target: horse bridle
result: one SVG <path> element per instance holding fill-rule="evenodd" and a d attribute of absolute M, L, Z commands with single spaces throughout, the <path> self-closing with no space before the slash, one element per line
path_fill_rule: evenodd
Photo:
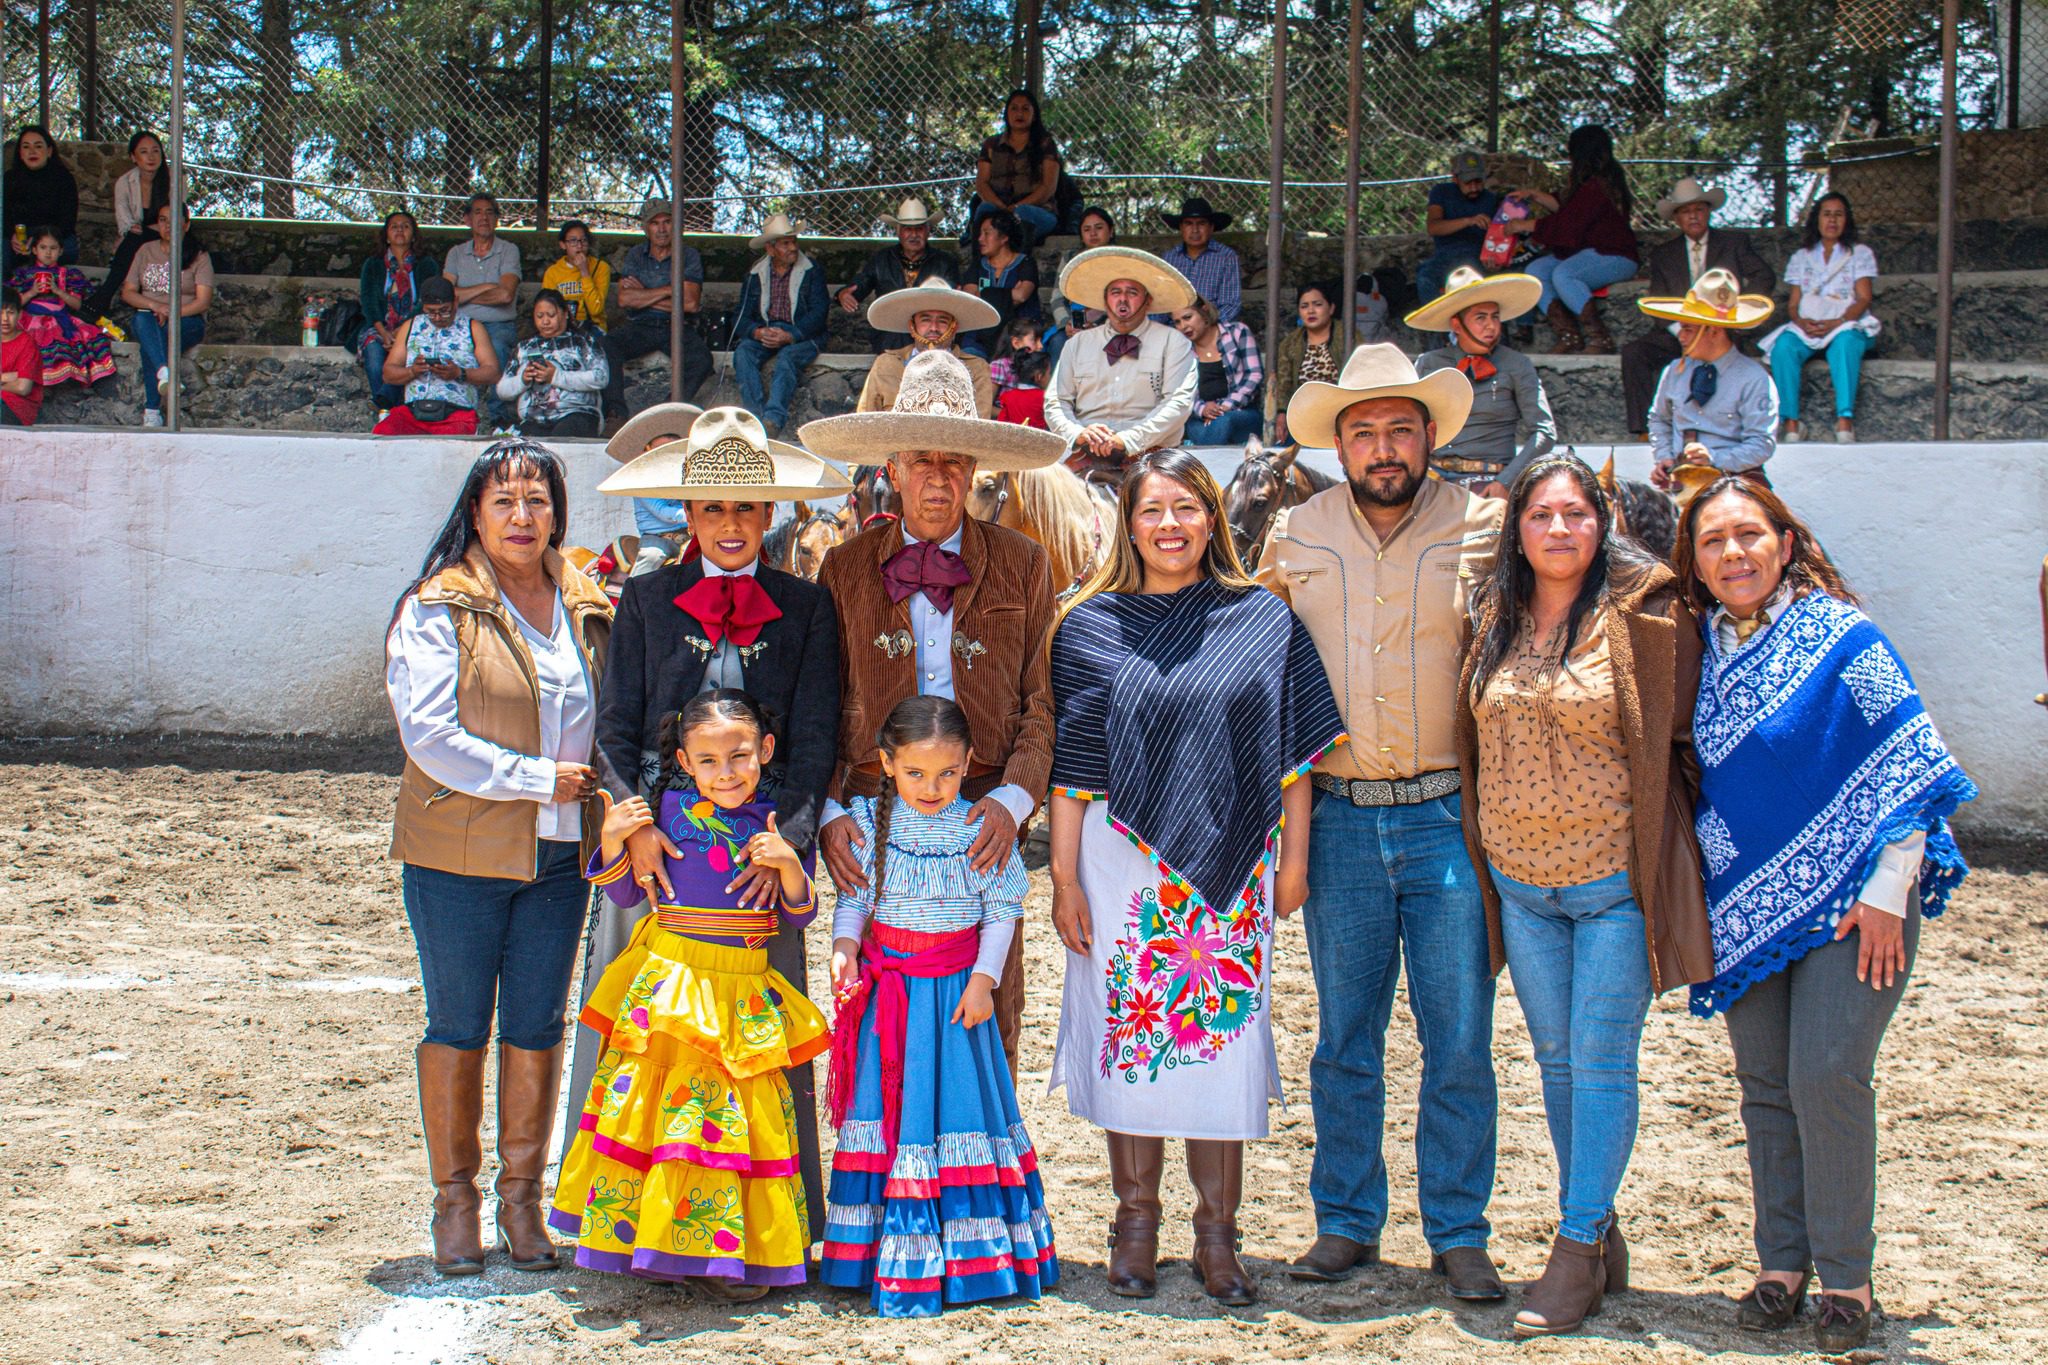
<path fill-rule="evenodd" d="M 1253 529 L 1248 530 L 1233 521 L 1228 523 L 1230 530 L 1241 546 L 1240 555 L 1252 553 L 1261 543 L 1277 517 L 1285 498 L 1286 480 L 1271 454 L 1263 452 L 1246 460 L 1245 465 L 1247 471 L 1254 466 L 1264 469 L 1275 481 L 1275 490 L 1264 512 Z"/>

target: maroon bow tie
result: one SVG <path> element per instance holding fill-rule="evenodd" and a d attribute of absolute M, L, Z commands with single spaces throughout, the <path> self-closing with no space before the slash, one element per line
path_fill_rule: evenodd
<path fill-rule="evenodd" d="M 1133 334 L 1118 334 L 1109 338 L 1105 347 L 1106 362 L 1112 366 L 1123 358 L 1136 356 L 1140 348 L 1140 340 Z"/>
<path fill-rule="evenodd" d="M 763 627 L 783 614 L 753 576 L 746 575 L 706 576 L 675 599 L 677 605 L 697 620 L 714 648 L 725 638 L 730 638 L 736 646 L 745 647 L 755 644 Z"/>
<path fill-rule="evenodd" d="M 947 612 L 951 610 L 955 590 L 969 583 L 972 576 L 962 557 L 932 542 L 912 541 L 890 556 L 883 564 L 883 583 L 892 602 L 901 603 L 914 593 L 922 592 L 938 611 Z"/>

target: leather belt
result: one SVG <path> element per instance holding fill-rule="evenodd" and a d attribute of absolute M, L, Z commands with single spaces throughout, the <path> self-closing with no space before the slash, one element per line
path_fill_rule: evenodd
<path fill-rule="evenodd" d="M 1357 807 L 1378 807 L 1412 805 L 1456 793 L 1462 782 L 1458 770 L 1446 769 L 1423 773 L 1413 778 L 1389 779 L 1347 779 L 1317 772 L 1310 776 L 1315 790 L 1346 798 Z"/>

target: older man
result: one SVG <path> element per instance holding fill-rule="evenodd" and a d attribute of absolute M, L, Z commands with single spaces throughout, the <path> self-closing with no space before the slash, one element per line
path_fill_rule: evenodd
<path fill-rule="evenodd" d="M 864 301 L 935 280 L 954 286 L 963 282 L 960 263 L 951 253 L 927 246 L 935 222 L 926 205 L 916 197 L 903 199 L 894 215 L 884 213 L 881 220 L 895 231 L 899 244 L 894 248 L 883 247 L 870 256 L 855 279 L 835 295 L 840 307 L 847 313 L 857 312 Z M 878 355 L 910 344 L 912 339 L 901 326 L 886 332 L 876 326 L 870 313 L 871 347 Z"/>
<path fill-rule="evenodd" d="M 1711 215 L 1725 203 L 1726 191 L 1719 188 L 1708 190 L 1690 176 L 1679 179 L 1668 196 L 1658 202 L 1657 213 L 1675 222 L 1680 234 L 1649 251 L 1649 297 L 1680 298 L 1709 270 L 1725 270 L 1734 276 L 1741 292 L 1769 298 L 1777 282 L 1777 273 L 1755 250 L 1748 232 L 1711 226 Z M 1627 431 L 1640 435 L 1648 430 L 1646 417 L 1661 371 L 1682 354 L 1675 328 L 1657 328 L 1620 347 Z"/>
<path fill-rule="evenodd" d="M 972 378 L 979 414 L 993 418 L 998 398 L 987 361 L 959 349 L 958 338 L 963 333 L 998 324 L 998 311 L 980 298 L 936 280 L 912 288 L 895 290 L 876 299 L 868 308 L 869 325 L 879 335 L 908 333 L 908 343 L 880 354 L 872 363 L 856 408 L 860 412 L 886 411 L 894 406 L 908 361 L 920 353 L 935 350 L 949 352 L 962 361 Z"/>
<path fill-rule="evenodd" d="M 1147 317 L 1148 310 L 1163 308 L 1168 316 L 1192 305 L 1197 295 L 1185 278 L 1157 257 L 1133 248 L 1110 245 L 1078 253 L 1060 272 L 1059 292 L 1074 305 L 1105 310 L 1105 324 L 1076 334 L 1062 349 L 1044 405 L 1047 428 L 1066 443 L 1073 462 L 1093 471 L 1115 472 L 1136 454 L 1180 444 L 1197 393 L 1198 369 L 1191 343 L 1175 328 Z"/>
<path fill-rule="evenodd" d="M 1733 274 L 1716 268 L 1703 274 L 1682 298 L 1645 297 L 1637 301 L 1641 312 L 1676 325 L 1681 353 L 1661 375 L 1648 417 L 1654 466 L 1651 479 L 1665 488 L 1676 464 L 1710 465 L 1723 471 L 1760 477 L 1777 444 L 1777 392 L 1769 370 L 1760 362 L 1734 349 L 1734 332 L 1753 328 L 1767 319 L 1775 307 L 1768 296 L 1742 294 Z"/>
<path fill-rule="evenodd" d="M 1230 226 L 1233 216 L 1213 209 L 1205 199 L 1198 196 L 1185 199 L 1179 214 L 1161 214 L 1164 223 L 1180 235 L 1181 243 L 1165 252 L 1164 261 L 1188 280 L 1195 292 L 1215 305 L 1221 322 L 1235 322 L 1240 318 L 1242 274 L 1240 258 L 1231 247 L 1213 240 L 1213 234 Z M 1170 312 L 1154 319 L 1171 322 Z"/>
<path fill-rule="evenodd" d="M 1454 440 L 1445 441 L 1432 452 L 1431 463 L 1440 476 L 1491 497 L 1503 498 L 1524 469 L 1555 447 L 1556 428 L 1539 373 L 1525 354 L 1502 343 L 1506 324 L 1532 310 L 1541 292 L 1541 282 L 1523 273 L 1485 276 L 1471 266 L 1460 266 L 1450 274 L 1447 291 L 1406 316 L 1407 325 L 1426 334 L 1449 329 L 1453 342 L 1417 357 L 1417 372 L 1426 375 L 1442 369 L 1456 369 L 1470 380 L 1474 393 L 1471 413 Z"/>
<path fill-rule="evenodd" d="M 686 317 L 683 340 L 681 397 L 686 401 L 694 396 L 712 370 L 711 352 L 697 325 L 705 273 L 699 251 L 676 242 L 670 202 L 650 198 L 642 204 L 639 215 L 645 240 L 628 250 L 618 275 L 618 302 L 625 316 L 605 333 L 609 373 L 603 399 L 607 419 L 622 419 L 628 412 L 624 391 L 626 362 L 650 353 L 670 351 L 673 312 L 680 306 Z"/>
<path fill-rule="evenodd" d="M 1497 1103 L 1491 1048 L 1494 989 L 1481 893 L 1461 835 L 1455 723 L 1469 590 L 1492 570 L 1503 504 L 1426 475 L 1433 446 L 1455 439 L 1472 406 L 1472 385 L 1456 368 L 1421 377 L 1395 346 L 1358 347 L 1335 383 L 1304 383 L 1288 402 L 1289 432 L 1307 446 L 1336 446 L 1347 480 L 1278 515 L 1260 559 L 1259 580 L 1288 600 L 1316 640 L 1351 739 L 1317 763 L 1305 928 L 1318 997 L 1319 1035 L 1310 1073 L 1317 1142 L 1310 1182 L 1319 1236 L 1290 1272 L 1301 1280 L 1339 1280 L 1376 1261 L 1390 1196 L 1382 1148 L 1385 1039 L 1404 953 L 1423 1052 L 1415 1159 L 1424 1235 L 1454 1298 L 1493 1301 L 1505 1293 L 1488 1253 L 1488 1207 L 1495 1170 Z"/>
<path fill-rule="evenodd" d="M 523 267 L 520 252 L 514 243 L 496 235 L 501 216 L 497 200 L 487 192 L 471 195 L 463 216 L 472 236 L 469 241 L 447 251 L 441 274 L 453 286 L 458 320 L 475 322 L 483 328 L 500 363 L 510 363 L 517 346 L 517 295 Z M 495 425 L 511 421 L 512 411 L 490 388 L 483 394 Z"/>
<path fill-rule="evenodd" d="M 819 838 L 826 864 L 841 889 L 864 888 L 856 825 L 836 803 L 852 794 L 875 795 L 881 782 L 876 730 L 898 702 L 913 695 L 941 695 L 958 702 L 975 740 L 963 792 L 975 804 L 968 818 L 982 825 L 969 857 L 984 872 L 999 866 L 1048 790 L 1053 730 L 1046 640 L 1055 612 L 1047 555 L 1038 544 L 1013 531 L 966 516 L 966 496 L 977 468 L 1004 470 L 1039 468 L 1056 461 L 1065 445 L 1049 433 L 981 418 L 968 370 L 948 351 L 925 351 L 907 362 L 902 389 L 891 411 L 848 414 L 807 423 L 800 433 L 808 450 L 850 464 L 887 464 L 902 498 L 902 518 L 868 530 L 829 551 L 818 579 L 837 607 L 842 648 L 839 759 Z M 996 985 L 995 1018 L 1014 1072 L 1023 1003 L 1021 932 Z"/>
<path fill-rule="evenodd" d="M 763 254 L 746 274 L 733 320 L 732 343 L 734 376 L 745 408 L 761 419 L 771 438 L 779 435 L 806 367 L 817 357 L 825 340 L 828 304 L 824 271 L 799 248 L 800 227 L 780 213 L 771 215 L 749 246 Z M 773 360 L 773 380 L 765 385 L 762 370 Z"/>

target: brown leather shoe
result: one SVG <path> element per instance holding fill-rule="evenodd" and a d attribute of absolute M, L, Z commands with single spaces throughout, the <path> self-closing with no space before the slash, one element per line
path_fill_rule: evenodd
<path fill-rule="evenodd" d="M 1515 1317 L 1514 1330 L 1519 1338 L 1565 1334 L 1578 1330 L 1585 1320 L 1601 1312 L 1606 1280 L 1604 1243 L 1579 1243 L 1559 1235 L 1555 1238 L 1549 1260 L 1542 1275 L 1525 1294 L 1523 1308 Z"/>
<path fill-rule="evenodd" d="M 1506 1297 L 1506 1289 L 1488 1252 L 1482 1247 L 1457 1247 L 1432 1255 L 1431 1271 L 1446 1277 L 1451 1297 L 1469 1301 L 1496 1301 Z"/>
<path fill-rule="evenodd" d="M 1364 1243 L 1336 1234 L 1320 1234 L 1310 1249 L 1292 1263 L 1287 1273 L 1296 1280 L 1319 1282 L 1336 1282 L 1350 1279 L 1358 1267 L 1378 1264 L 1380 1247 L 1375 1243 Z"/>
<path fill-rule="evenodd" d="M 1160 1209 L 1159 1190 L 1163 1171 L 1164 1139 L 1109 1132 L 1107 1136 L 1113 1187 L 1118 1197 L 1118 1208 L 1109 1238 L 1108 1288 L 1123 1297 L 1150 1298 L 1156 1293 Z"/>
<path fill-rule="evenodd" d="M 1809 1267 L 1796 1287 L 1789 1287 L 1777 1281 L 1759 1279 L 1748 1294 L 1737 1302 L 1737 1323 L 1742 1330 L 1759 1332 L 1781 1330 L 1791 1325 L 1802 1313 L 1813 1277 L 1813 1272 Z"/>
<path fill-rule="evenodd" d="M 1577 317 L 1585 342 L 1584 353 L 1594 355 L 1610 355 L 1616 353 L 1616 347 L 1604 321 L 1600 299 L 1590 298 Z"/>
<path fill-rule="evenodd" d="M 415 1050 L 422 1129 L 427 1144 L 431 1177 L 436 1190 L 431 1228 L 436 1273 L 446 1276 L 476 1275 L 484 1270 L 484 1253 L 479 1230 L 480 1195 L 475 1182 L 482 1160 L 480 1131 L 485 1053 L 423 1043 Z"/>
<path fill-rule="evenodd" d="M 747 1284 L 724 1277 L 708 1276 L 690 1276 L 687 1281 L 700 1291 L 713 1298 L 731 1303 L 753 1302 L 766 1296 L 769 1292 L 769 1286 Z"/>
<path fill-rule="evenodd" d="M 562 1044 L 539 1052 L 499 1045 L 498 1146 L 500 1169 L 496 1184 L 498 1203 L 496 1219 L 500 1242 L 516 1270 L 547 1271 L 559 1268 L 559 1258 L 547 1231 L 541 1205 L 542 1184 L 559 1087 Z"/>
<path fill-rule="evenodd" d="M 1837 1355 L 1856 1350 L 1866 1345 L 1875 1324 L 1882 1320 L 1882 1309 L 1873 1296 L 1868 1308 L 1854 1298 L 1824 1292 L 1816 1296 L 1817 1315 L 1815 1329 L 1816 1350 L 1824 1354 Z"/>
<path fill-rule="evenodd" d="M 1577 354 L 1583 350 L 1584 344 L 1575 318 L 1560 301 L 1553 300 L 1546 310 L 1545 318 L 1555 335 L 1556 340 L 1548 353 L 1554 355 Z"/>
<path fill-rule="evenodd" d="M 1603 1256 L 1606 1281 L 1605 1292 L 1611 1294 L 1626 1291 L 1629 1286 L 1629 1248 L 1618 1226 L 1618 1219 L 1610 1218 L 1603 1243 Z"/>
<path fill-rule="evenodd" d="M 1201 1277 L 1206 1294 L 1227 1306 L 1245 1306 L 1257 1301 L 1257 1291 L 1237 1256 L 1241 1244 L 1235 1219 L 1241 1201 L 1243 1145 L 1242 1141 L 1187 1140 L 1187 1168 L 1195 1192 L 1193 1269 Z"/>

